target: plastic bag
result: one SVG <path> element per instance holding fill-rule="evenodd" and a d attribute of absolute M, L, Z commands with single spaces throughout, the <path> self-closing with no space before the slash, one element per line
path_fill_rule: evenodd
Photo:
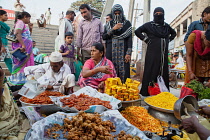
<path fill-rule="evenodd" d="M 158 76 L 157 78 L 157 82 L 159 86 L 161 92 L 169 92 L 168 88 L 166 86 L 162 76 Z"/>
<path fill-rule="evenodd" d="M 188 95 L 192 95 L 193 97 L 197 98 L 197 93 L 193 93 L 195 92 L 190 88 L 183 86 L 181 89 L 181 93 L 179 98 L 183 98 Z"/>
<path fill-rule="evenodd" d="M 23 96 L 31 99 L 38 95 L 46 90 L 46 86 L 41 85 L 35 80 L 30 80 L 26 82 L 23 86 L 18 93 L 19 94 Z"/>
<path fill-rule="evenodd" d="M 151 82 L 148 87 L 148 93 L 151 95 L 156 95 L 160 93 L 160 89 L 157 83 Z"/>

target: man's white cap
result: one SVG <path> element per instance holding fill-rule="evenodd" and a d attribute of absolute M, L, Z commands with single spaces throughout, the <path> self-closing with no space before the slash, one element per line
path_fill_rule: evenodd
<path fill-rule="evenodd" d="M 59 62 L 63 60 L 62 55 L 61 53 L 57 52 L 52 52 L 49 58 L 50 61 L 53 62 Z"/>

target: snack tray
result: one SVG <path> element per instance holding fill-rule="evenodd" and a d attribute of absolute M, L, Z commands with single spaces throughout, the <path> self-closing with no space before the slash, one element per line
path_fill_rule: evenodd
<path fill-rule="evenodd" d="M 78 114 L 76 113 L 69 113 L 57 112 L 33 124 L 31 129 L 29 130 L 24 139 L 25 140 L 42 140 L 40 139 L 49 140 L 53 140 L 49 138 L 48 138 L 46 133 L 46 129 L 48 129 L 51 125 L 56 123 L 62 125 L 63 125 L 63 120 L 64 118 L 68 118 L 71 119 L 73 115 L 74 116 Z M 120 134 L 118 133 L 123 130 L 127 133 L 125 134 L 130 134 L 134 136 L 138 136 L 143 140 L 149 140 L 151 139 L 147 138 L 145 134 L 137 128 L 131 124 L 122 116 L 118 110 L 109 110 L 102 113 L 101 112 L 101 117 L 103 121 L 109 120 L 114 123 L 114 124 L 116 128 L 116 132 L 112 132 L 111 134 L 113 135 Z M 66 140 L 65 138 L 61 137 L 57 138 L 61 140 Z M 63 132 L 58 132 L 61 133 Z"/>
<path fill-rule="evenodd" d="M 156 110 L 167 113 L 174 113 L 174 110 L 165 109 L 154 106 L 150 104 L 145 101 L 146 97 L 144 100 L 144 101 L 148 106 Z M 147 98 L 148 98 L 148 97 L 147 96 Z"/>
<path fill-rule="evenodd" d="M 87 86 L 73 93 L 74 94 L 77 96 L 78 96 L 83 93 L 86 95 L 90 95 L 88 96 L 98 98 L 104 101 L 110 101 L 110 105 L 112 105 L 112 110 L 116 110 L 120 108 L 121 108 L 122 104 L 122 102 L 121 101 L 117 99 L 112 96 L 110 96 L 107 94 L 98 92 L 97 90 L 92 88 L 93 87 Z M 76 112 L 74 111 L 78 112 L 78 110 L 73 107 L 69 108 L 70 107 L 63 107 L 63 103 L 59 101 L 61 100 L 60 99 L 67 97 L 69 97 L 72 95 L 67 95 L 69 96 L 56 97 L 50 96 L 51 100 L 57 105 L 60 107 L 65 109 L 69 111 L 70 112 Z M 85 112 L 90 113 L 96 112 L 101 113 L 106 110 L 108 110 L 107 108 L 101 105 L 93 105 L 87 110 L 85 110 Z"/>

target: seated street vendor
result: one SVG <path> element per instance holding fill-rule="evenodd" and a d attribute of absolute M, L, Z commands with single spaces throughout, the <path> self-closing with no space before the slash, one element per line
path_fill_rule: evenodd
<path fill-rule="evenodd" d="M 58 91 L 65 94 L 68 94 L 73 92 L 73 86 L 75 86 L 75 77 L 72 73 L 71 75 L 71 71 L 68 65 L 64 64 L 62 56 L 62 54 L 58 52 L 52 52 L 49 59 L 50 61 L 50 63 L 43 64 L 35 66 L 30 66 L 25 68 L 24 71 L 24 72 L 28 79 L 30 79 L 29 77 L 32 75 L 37 81 L 41 81 L 42 77 L 44 79 L 48 79 L 49 81 L 49 85 L 48 85 L 46 90 Z"/>
<path fill-rule="evenodd" d="M 91 58 L 86 61 L 84 65 L 80 75 L 79 82 L 80 87 L 89 86 L 90 86 L 103 92 L 104 87 L 104 83 L 107 78 L 117 77 L 116 76 L 116 72 L 113 63 L 104 56 L 104 47 L 103 45 L 99 43 L 96 43 L 92 45 L 91 50 Z"/>

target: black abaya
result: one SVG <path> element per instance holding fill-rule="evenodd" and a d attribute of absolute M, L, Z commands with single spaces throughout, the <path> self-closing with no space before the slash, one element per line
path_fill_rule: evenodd
<path fill-rule="evenodd" d="M 140 93 L 141 95 L 145 96 L 149 96 L 148 89 L 149 83 L 153 81 L 157 83 L 157 77 L 161 74 L 165 82 L 167 88 L 169 89 L 169 82 L 168 63 L 168 45 L 169 41 L 174 39 L 176 35 L 176 34 L 175 30 L 171 28 L 168 24 L 165 23 L 164 25 L 158 25 L 153 22 L 149 22 L 147 23 L 146 23 L 140 27 L 135 31 L 136 36 L 143 40 L 145 39 L 145 36 L 141 33 L 146 33 L 148 37 L 147 42 L 147 50 L 145 60 L 144 75 L 143 73 L 142 87 Z M 163 60 L 161 60 L 162 53 L 163 51 Z M 162 70 L 161 68 L 161 66 L 163 66 Z M 161 72 L 161 70 L 162 71 L 162 75 Z"/>

